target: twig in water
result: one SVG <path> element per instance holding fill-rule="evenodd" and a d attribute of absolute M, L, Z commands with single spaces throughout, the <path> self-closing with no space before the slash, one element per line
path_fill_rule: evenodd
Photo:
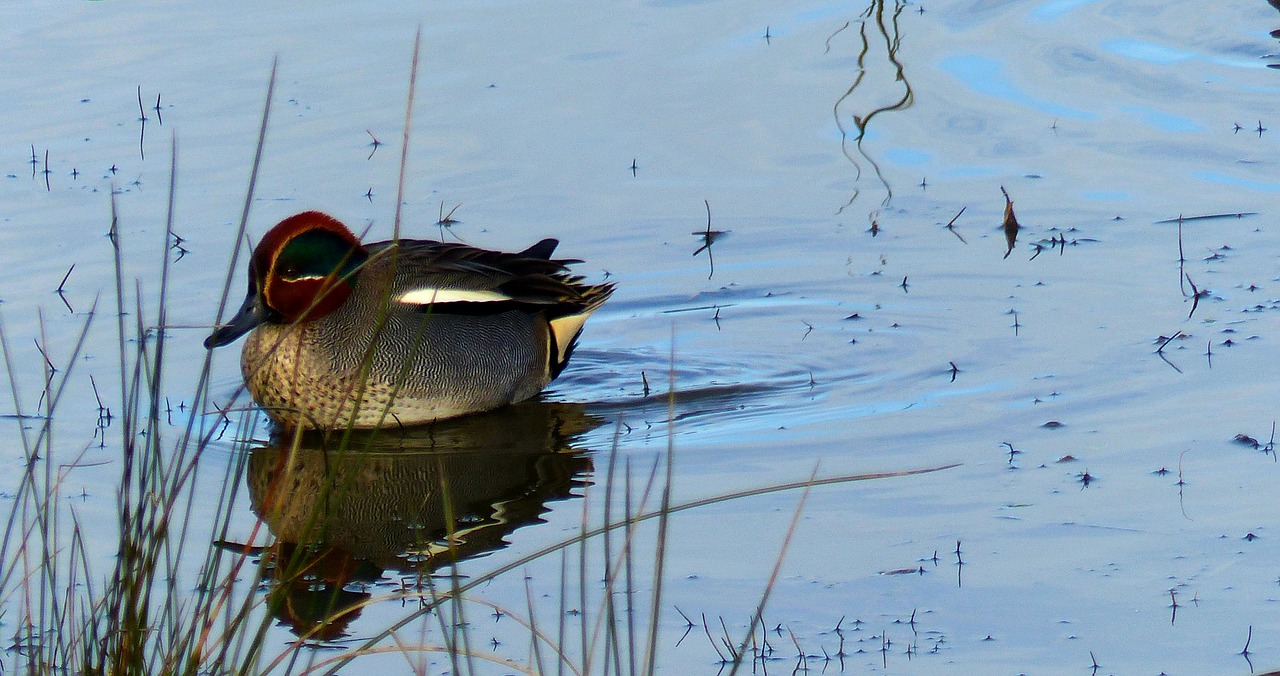
<path fill-rule="evenodd" d="M 444 201 L 440 202 L 439 217 L 437 223 L 438 226 L 449 227 L 459 222 L 452 217 L 460 207 L 460 203 L 451 208 L 451 210 L 446 214 L 443 210 Z"/>
<path fill-rule="evenodd" d="M 56 293 L 70 312 L 74 313 L 74 310 L 66 298 L 65 293 L 64 286 L 75 266 L 74 262 L 68 270 L 60 282 L 59 286 L 55 290 Z"/>
<path fill-rule="evenodd" d="M 1179 330 L 1172 335 L 1164 339 L 1161 343 L 1156 351 L 1157 354 L 1162 354 L 1163 349 L 1173 340 L 1180 337 L 1184 334 Z"/>
<path fill-rule="evenodd" d="M 1180 214 L 1177 220 L 1178 229 L 1179 273 L 1180 291 L 1184 296 L 1186 295 L 1185 286 L 1183 283 L 1185 276 L 1185 265 L 1186 261 L 1183 244 L 1183 220 Z"/>
<path fill-rule="evenodd" d="M 709 272 L 708 279 L 712 278 L 714 274 L 714 260 L 712 252 L 711 245 L 726 234 L 726 231 L 711 230 L 711 212 L 708 200 L 704 199 L 704 203 L 707 214 L 707 225 L 705 231 L 695 231 L 690 234 L 703 238 L 703 244 L 693 252 L 693 257 L 705 250 L 707 252 L 709 261 Z"/>
<path fill-rule="evenodd" d="M 677 612 L 686 622 L 686 630 L 680 639 L 676 642 L 675 647 L 679 647 L 679 646 L 692 630 L 696 626 L 678 606 L 673 606 Z"/>
<path fill-rule="evenodd" d="M 1194 216 L 1187 217 L 1182 215 L 1154 222 L 1157 224 L 1162 224 L 1188 222 L 1194 221 L 1233 218 L 1242 218 L 1257 215 L 1257 212 L 1238 212 L 1234 213 L 1222 213 Z"/>
<path fill-rule="evenodd" d="M 1198 289 L 1189 275 L 1185 275 L 1187 283 L 1191 286 L 1193 305 L 1188 317 L 1190 320 L 1198 306 L 1199 300 L 1204 297 L 1207 297 L 1210 293 L 1208 289 L 1202 290 Z"/>
<path fill-rule="evenodd" d="M 702 620 L 702 624 L 705 633 L 714 650 L 716 651 L 722 665 L 730 662 L 725 657 L 725 656 L 721 651 L 717 643 L 710 633 L 706 620 L 705 613 L 701 616 Z"/>
<path fill-rule="evenodd" d="M 961 208 L 959 212 L 948 222 L 945 228 L 952 232 L 961 242 L 967 244 L 967 241 L 963 238 L 955 227 L 955 221 L 964 213 L 967 208 L 967 206 Z"/>
<path fill-rule="evenodd" d="M 142 101 L 140 84 L 137 88 L 137 98 L 140 114 L 140 130 L 139 145 L 140 159 L 145 160 L 144 141 L 146 123 L 148 119 L 145 113 L 144 105 Z"/>
<path fill-rule="evenodd" d="M 1252 627 L 1250 624 L 1248 628 L 1248 633 L 1245 646 L 1239 654 L 1243 656 L 1248 664 L 1252 673 L 1253 667 L 1251 660 L 1249 648 L 1252 636 Z"/>

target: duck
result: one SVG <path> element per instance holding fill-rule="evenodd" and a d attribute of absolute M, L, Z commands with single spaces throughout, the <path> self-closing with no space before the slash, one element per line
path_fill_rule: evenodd
<path fill-rule="evenodd" d="M 568 269 L 581 260 L 552 258 L 559 240 L 546 238 L 515 254 L 460 243 L 405 239 L 364 243 L 338 219 L 318 211 L 307 211 L 283 219 L 264 234 L 252 252 L 248 267 L 248 293 L 238 312 L 203 341 L 208 350 L 227 345 L 248 333 L 239 360 L 248 393 L 274 423 L 284 429 L 369 429 L 424 424 L 495 409 L 535 397 L 566 368 L 588 317 L 612 295 L 613 283 L 588 284 Z"/>

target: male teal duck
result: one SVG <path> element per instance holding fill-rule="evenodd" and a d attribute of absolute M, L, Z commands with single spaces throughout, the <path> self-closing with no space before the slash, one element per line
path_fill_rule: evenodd
<path fill-rule="evenodd" d="M 242 350 L 241 366 L 249 393 L 278 425 L 290 429 L 374 428 L 416 424 L 494 409 L 537 394 L 564 370 L 588 316 L 611 296 L 613 284 L 587 284 L 567 270 L 576 260 L 550 258 L 558 242 L 547 238 L 518 253 L 498 252 L 455 243 L 405 239 L 364 244 L 343 224 L 325 213 L 309 211 L 284 219 L 265 234 L 250 256 L 248 294 L 237 314 L 204 341 L 207 348 L 222 346 L 251 331 Z"/>

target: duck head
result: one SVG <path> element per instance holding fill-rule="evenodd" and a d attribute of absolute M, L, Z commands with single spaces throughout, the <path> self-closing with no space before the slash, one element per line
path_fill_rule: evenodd
<path fill-rule="evenodd" d="M 359 268 L 369 256 L 354 234 L 338 220 L 321 212 L 307 211 L 284 219 L 265 233 L 250 257 L 248 294 L 241 308 L 226 324 L 216 328 L 204 342 L 206 348 L 219 347 L 230 343 L 262 323 L 286 324 L 317 319 L 334 311 L 350 296 Z"/>

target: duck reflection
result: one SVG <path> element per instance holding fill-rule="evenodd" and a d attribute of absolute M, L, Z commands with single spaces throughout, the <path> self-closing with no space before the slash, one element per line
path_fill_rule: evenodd
<path fill-rule="evenodd" d="M 326 642 L 346 635 L 346 626 L 359 615 L 359 605 L 372 595 L 363 589 L 391 570 L 421 578 L 442 566 L 504 548 L 508 535 L 523 525 L 539 522 L 548 501 L 570 498 L 591 466 L 588 456 L 571 446 L 581 435 L 603 424 L 579 405 L 530 401 L 489 413 L 421 427 L 363 433 L 344 440 L 337 436 L 286 437 L 251 452 L 247 480 L 252 508 L 275 536 L 275 543 L 257 552 L 268 586 L 268 600 L 272 613 L 299 635 Z"/>

